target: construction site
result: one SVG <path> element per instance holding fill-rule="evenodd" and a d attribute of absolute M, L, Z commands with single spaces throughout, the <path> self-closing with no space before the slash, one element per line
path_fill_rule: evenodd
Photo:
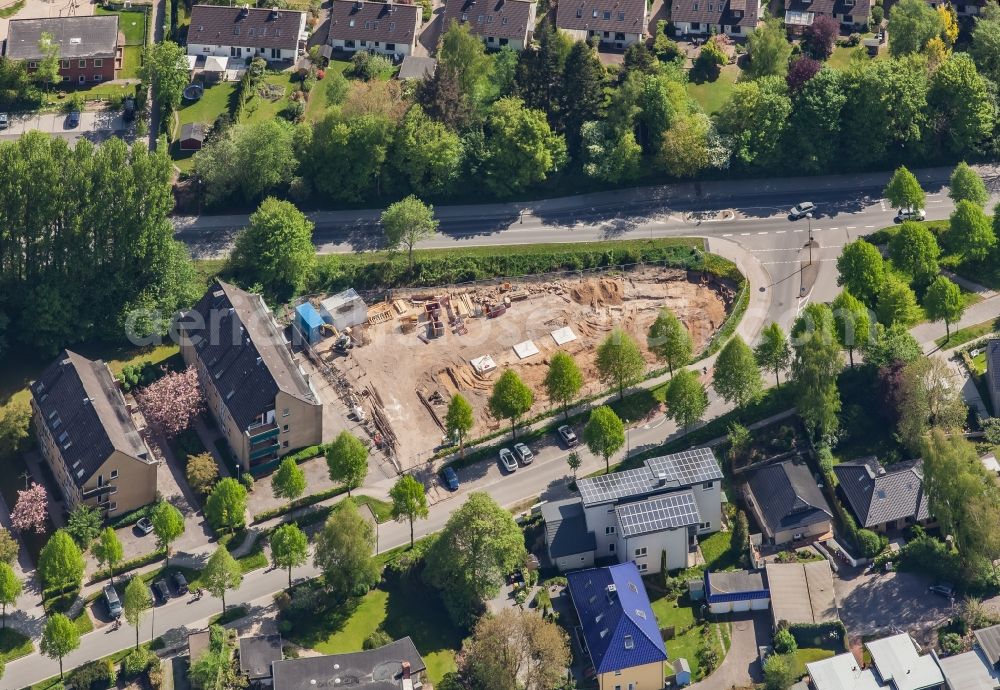
<path fill-rule="evenodd" d="M 489 415 L 487 402 L 494 382 L 506 368 L 513 368 L 535 394 L 534 415 L 551 407 L 543 386 L 551 354 L 561 349 L 574 357 L 585 378 L 581 398 L 608 389 L 599 379 L 595 363 L 597 347 L 614 326 L 620 326 L 638 341 L 650 371 L 663 366 L 648 349 L 645 335 L 661 309 L 668 308 L 685 324 L 699 353 L 723 323 L 736 298 L 737 286 L 716 276 L 680 269 L 647 266 L 626 272 L 580 273 L 440 288 L 394 290 L 377 302 L 366 303 L 353 290 L 306 302 L 296 307 L 309 358 L 325 373 L 353 414 L 400 472 L 424 463 L 440 448 L 448 445 L 443 422 L 451 396 L 460 392 L 474 407 L 476 425 L 468 438 L 475 438 L 499 429 L 502 422 Z"/>

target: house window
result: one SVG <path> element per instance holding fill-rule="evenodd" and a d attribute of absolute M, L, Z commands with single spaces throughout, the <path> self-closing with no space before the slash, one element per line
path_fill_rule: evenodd
<path fill-rule="evenodd" d="M 389 30 L 392 31 L 396 30 L 395 29 L 395 22 L 390 22 L 389 26 Z"/>
<path fill-rule="evenodd" d="M 461 15 L 461 21 L 464 22 L 468 20 L 468 16 L 467 13 L 463 12 Z"/>
<path fill-rule="evenodd" d="M 251 36 L 255 36 L 256 34 L 255 28 L 251 27 L 249 30 L 249 35 Z"/>
<path fill-rule="evenodd" d="M 119 474 L 118 470 L 112 470 L 110 474 L 110 478 L 113 480 L 117 478 L 118 478 Z"/>
<path fill-rule="evenodd" d="M 371 23 L 370 21 L 366 21 L 365 24 L 365 29 L 370 29 L 371 27 Z"/>
<path fill-rule="evenodd" d="M 625 34 L 621 32 L 616 32 L 615 35 L 615 40 L 618 41 L 624 41 L 625 39 Z"/>
<path fill-rule="evenodd" d="M 280 49 L 276 48 L 272 48 L 271 51 L 271 58 L 272 60 L 276 60 L 280 59 L 281 55 Z"/>
<path fill-rule="evenodd" d="M 234 28 L 234 34 L 236 35 L 240 35 L 241 31 L 240 26 L 239 28 L 238 26 Z"/>
<path fill-rule="evenodd" d="M 603 31 L 603 37 L 604 39 L 608 39 L 610 36 L 610 32 L 605 31 L 604 33 Z"/>
<path fill-rule="evenodd" d="M 489 43 L 493 43 L 495 39 L 493 36 L 489 36 L 487 39 L 488 44 Z"/>
<path fill-rule="evenodd" d="M 618 15 L 618 20 L 620 21 L 624 21 L 625 17 L 625 13 L 624 11 L 620 11 Z"/>
<path fill-rule="evenodd" d="M 115 502 L 111 502 L 108 508 L 108 512 L 113 512 L 117 510 L 117 503 Z"/>
<path fill-rule="evenodd" d="M 488 15 L 486 18 L 486 22 L 487 24 L 491 24 L 493 21 L 493 17 L 492 15 Z"/>
<path fill-rule="evenodd" d="M 81 84 L 84 84 L 86 80 L 86 79 L 85 75 L 81 74 L 78 78 L 78 82 Z"/>
<path fill-rule="evenodd" d="M 845 15 L 844 18 L 844 23 L 847 24 L 854 24 L 852 15 Z"/>
<path fill-rule="evenodd" d="M 63 75 L 62 80 L 64 82 L 68 82 L 70 79 L 71 78 L 67 75 Z"/>
<path fill-rule="evenodd" d="M 641 547 L 635 549 L 635 558 L 645 557 L 647 554 L 647 547 Z"/>
<path fill-rule="evenodd" d="M 645 563 L 636 563 L 637 568 L 640 573 L 646 572 L 649 566 Z"/>
<path fill-rule="evenodd" d="M 714 7 L 713 3 L 709 3 L 708 6 L 708 10 L 709 12 L 713 12 L 714 11 Z"/>
<path fill-rule="evenodd" d="M 98 82 L 102 81 L 102 75 L 98 74 L 95 74 L 93 80 L 94 82 Z"/>
<path fill-rule="evenodd" d="M 477 19 L 477 23 L 482 24 L 484 20 L 484 15 L 478 15 Z"/>
<path fill-rule="evenodd" d="M 344 44 L 346 48 L 355 48 L 355 41 L 353 40 L 345 40 Z"/>
<path fill-rule="evenodd" d="M 389 51 L 394 52 L 396 48 L 394 43 L 387 43 L 385 46 L 386 50 Z"/>
<path fill-rule="evenodd" d="M 702 523 L 699 523 L 699 529 L 703 530 L 706 529 L 710 529 L 711 527 L 711 522 L 706 522 Z"/>
<path fill-rule="evenodd" d="M 582 8 L 578 8 L 576 12 L 576 17 L 578 18 L 582 18 Z"/>
<path fill-rule="evenodd" d="M 509 41 L 509 39 L 505 38 L 501 38 L 500 41 L 500 46 L 504 46 L 508 45 Z M 504 19 L 504 23 L 506 23 L 506 19 Z"/>
<path fill-rule="evenodd" d="M 612 526 L 607 526 L 606 529 L 606 535 L 609 535 L 614 533 L 615 532 L 615 528 L 612 524 Z"/>
<path fill-rule="evenodd" d="M 99 68 L 103 66 L 103 59 L 98 58 L 94 58 L 93 65 L 95 68 Z"/>
<path fill-rule="evenodd" d="M 28 63 L 28 67 L 33 69 L 36 68 L 37 68 L 37 62 L 35 61 L 29 61 Z"/>
<path fill-rule="evenodd" d="M 289 446 L 289 442 L 287 440 L 282 442 L 282 446 L 283 448 L 287 448 Z"/>
<path fill-rule="evenodd" d="M 697 12 L 699 10 L 699 6 L 698 3 L 694 3 L 693 6 L 693 11 Z"/>
<path fill-rule="evenodd" d="M 361 40 L 360 44 L 362 48 L 367 47 L 367 40 Z"/>
<path fill-rule="evenodd" d="M 711 482 L 706 482 L 702 484 L 702 489 L 707 491 L 708 490 L 712 489 L 714 485 L 714 482 L 709 481 Z"/>
<path fill-rule="evenodd" d="M 286 423 L 284 426 L 283 424 L 283 433 L 284 433 L 288 432 L 289 427 Z"/>
<path fill-rule="evenodd" d="M 84 59 L 82 59 L 78 61 L 78 67 L 81 68 L 85 68 L 87 65 L 87 61 Z"/>
<path fill-rule="evenodd" d="M 281 30 L 280 28 L 276 28 L 275 31 L 275 36 L 280 37 L 281 35 Z"/>
<path fill-rule="evenodd" d="M 502 25 L 507 25 L 508 23 L 508 19 L 507 17 L 503 17 L 502 20 Z"/>
<path fill-rule="evenodd" d="M 592 13 L 592 18 L 595 18 L 595 20 L 598 16 L 598 10 L 594 9 Z"/>
<path fill-rule="evenodd" d="M 202 51 L 207 54 L 211 52 L 211 48 L 208 46 L 203 46 Z"/>
<path fill-rule="evenodd" d="M 603 12 L 603 19 L 606 20 L 610 20 L 611 18 L 611 13 L 608 9 Z"/>
<path fill-rule="evenodd" d="M 70 60 L 66 59 L 61 61 L 61 65 L 62 69 L 69 69 L 70 67 Z M 33 62 L 28 64 L 33 66 Z"/>
<path fill-rule="evenodd" d="M 376 41 L 374 44 L 375 49 L 376 48 L 380 47 L 380 42 Z M 287 425 L 286 426 L 287 428 Z"/>
<path fill-rule="evenodd" d="M 609 552 L 614 553 L 616 548 L 616 544 L 615 543 L 611 543 L 609 546 Z"/>
<path fill-rule="evenodd" d="M 349 26 L 353 28 L 354 26 L 355 28 L 355 21 L 354 19 L 350 19 L 349 22 Z"/>

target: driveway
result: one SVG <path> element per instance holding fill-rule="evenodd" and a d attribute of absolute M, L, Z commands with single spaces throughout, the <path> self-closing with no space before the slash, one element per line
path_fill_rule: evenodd
<path fill-rule="evenodd" d="M 770 615 L 766 610 L 731 617 L 731 646 L 723 662 L 715 672 L 703 680 L 691 686 L 691 690 L 730 690 L 734 688 L 746 687 L 763 680 L 758 659 L 758 646 L 771 644 L 771 628 Z"/>
<path fill-rule="evenodd" d="M 67 113 L 29 113 L 11 114 L 9 128 L 0 132 L 0 139 L 9 140 L 18 138 L 28 131 L 36 130 L 64 137 L 72 143 L 82 137 L 98 142 L 113 136 L 120 136 L 127 138 L 134 133 L 129 124 L 124 121 L 119 111 L 104 110 L 100 111 L 85 111 L 81 113 L 79 126 L 71 129 L 67 127 Z"/>
<path fill-rule="evenodd" d="M 924 638 L 951 616 L 951 606 L 948 600 L 940 596 L 927 593 L 927 588 L 931 583 L 928 578 L 911 573 L 864 574 L 860 571 L 842 570 L 835 579 L 835 590 L 841 618 L 852 638 L 875 635 L 892 632 L 893 626 L 910 633 L 919 638 Z"/>

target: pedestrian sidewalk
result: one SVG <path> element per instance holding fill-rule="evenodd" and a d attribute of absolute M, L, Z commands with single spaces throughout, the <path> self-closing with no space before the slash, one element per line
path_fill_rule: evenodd
<path fill-rule="evenodd" d="M 950 330 L 953 334 L 957 330 L 1000 317 L 1000 295 L 994 293 L 991 297 L 985 299 L 969 307 L 959 322 L 950 325 Z M 946 335 L 946 325 L 942 322 L 925 322 L 911 329 L 911 333 L 921 346 L 926 355 L 939 349 L 935 341 Z"/>

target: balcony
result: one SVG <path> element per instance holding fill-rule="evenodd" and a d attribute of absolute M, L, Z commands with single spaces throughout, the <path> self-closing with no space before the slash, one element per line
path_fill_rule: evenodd
<path fill-rule="evenodd" d="M 113 484 L 108 483 L 87 489 L 82 492 L 81 499 L 87 499 L 96 496 L 102 496 L 101 501 L 108 501 L 107 497 L 116 492 L 117 492 L 117 487 Z"/>
<path fill-rule="evenodd" d="M 277 437 L 280 432 L 279 428 L 275 422 L 261 424 L 254 424 L 247 428 L 246 433 L 250 440 L 251 444 L 258 443 L 264 440 Z"/>
<path fill-rule="evenodd" d="M 275 441 L 256 446 L 251 446 L 249 454 L 249 458 L 251 461 L 259 458 L 262 458 L 272 453 L 276 453 L 281 445 L 275 440 Z"/>

